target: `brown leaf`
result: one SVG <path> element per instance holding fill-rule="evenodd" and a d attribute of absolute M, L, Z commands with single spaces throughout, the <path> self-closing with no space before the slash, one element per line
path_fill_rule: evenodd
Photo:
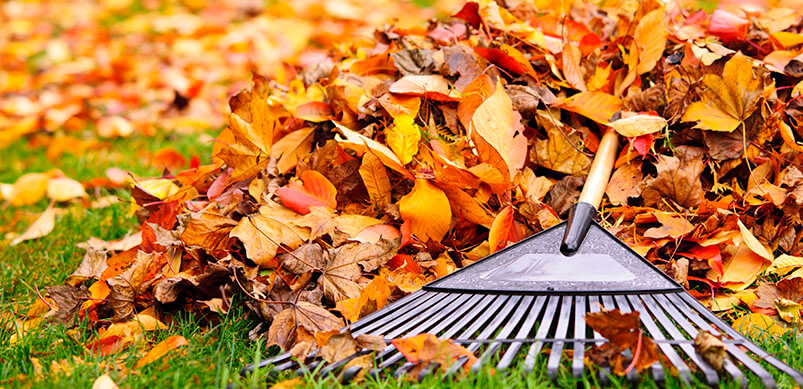
<path fill-rule="evenodd" d="M 280 247 L 295 249 L 309 239 L 309 230 L 300 225 L 300 215 L 293 211 L 277 204 L 270 204 L 261 207 L 258 213 L 242 218 L 227 236 L 239 239 L 245 247 L 248 258 L 263 267 L 269 267 L 277 252 Z"/>
<path fill-rule="evenodd" d="M 669 199 L 681 206 L 687 208 L 693 208 L 699 206 L 704 194 L 700 177 L 704 168 L 702 160 L 702 154 L 699 149 L 678 147 L 678 156 L 672 156 L 660 155 L 656 164 L 657 176 L 646 180 L 642 193 L 645 206 L 651 206 L 661 209 L 666 209 L 665 199 Z"/>
<path fill-rule="evenodd" d="M 75 317 L 75 315 L 83 303 L 90 295 L 84 286 L 78 287 L 66 284 L 57 286 L 47 287 L 48 296 L 56 303 L 57 309 L 53 317 L 60 322 L 66 324 L 71 323 Z"/>
<path fill-rule="evenodd" d="M 642 191 L 641 183 L 643 178 L 641 171 L 642 161 L 632 161 L 620 167 L 614 171 L 608 183 L 605 191 L 611 204 L 616 205 L 627 205 L 627 198 L 638 197 Z"/>
<path fill-rule="evenodd" d="M 717 371 L 721 371 L 726 357 L 726 349 L 725 345 L 720 338 L 712 334 L 706 330 L 700 330 L 694 340 L 694 347 L 696 352 L 710 365 Z"/>
<path fill-rule="evenodd" d="M 378 208 L 382 208 L 391 203 L 391 189 L 389 177 L 386 168 L 379 159 L 371 152 L 366 152 L 363 157 L 362 163 L 359 169 L 359 173 L 361 177 L 372 202 Z"/>
<path fill-rule="evenodd" d="M 415 373 L 425 368 L 431 363 L 438 363 L 440 371 L 444 371 L 460 358 L 465 358 L 463 366 L 466 371 L 472 366 L 477 359 L 472 352 L 449 339 L 441 340 L 437 336 L 430 334 L 421 334 L 406 338 L 393 339 L 391 343 L 404 355 L 408 362 L 416 364 L 416 367 L 409 373 L 415 377 Z"/>
<path fill-rule="evenodd" d="M 272 345 L 275 344 L 280 346 L 284 350 L 289 350 L 296 342 L 298 328 L 302 328 L 314 336 L 318 332 L 324 332 L 338 330 L 343 326 L 343 321 L 322 307 L 308 302 L 300 302 L 280 312 L 275 318 L 269 330 L 268 339 L 268 344 Z"/>
<path fill-rule="evenodd" d="M 203 213 L 194 218 L 190 219 L 180 237 L 180 238 L 186 245 L 198 247 L 210 252 L 220 251 L 229 249 L 230 241 L 229 234 L 237 223 L 233 220 L 224 216 L 211 213 Z"/>
<path fill-rule="evenodd" d="M 557 118 L 553 118 L 549 112 L 538 112 L 538 123 L 547 130 L 547 140 L 535 139 L 535 147 L 531 150 L 530 157 L 539 165 L 554 171 L 571 175 L 580 175 L 588 169 L 592 159 L 578 150 L 582 145 L 582 138 L 579 133 L 564 126 Z"/>
<path fill-rule="evenodd" d="M 634 366 L 639 373 L 659 360 L 658 353 L 654 341 L 646 335 L 640 327 L 639 312 L 633 312 L 625 314 L 615 309 L 585 314 L 585 322 L 609 341 L 601 347 L 595 345 L 592 349 L 589 357 L 594 359 L 593 355 L 602 356 L 596 359 L 608 362 L 616 374 L 623 375 L 627 372 L 623 365 L 624 359 L 621 352 L 627 349 L 631 349 L 632 355 L 637 357 Z"/>

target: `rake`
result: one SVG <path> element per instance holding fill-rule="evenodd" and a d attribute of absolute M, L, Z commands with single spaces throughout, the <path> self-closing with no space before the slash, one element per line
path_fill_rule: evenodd
<path fill-rule="evenodd" d="M 655 381 L 664 382 L 666 375 L 677 375 L 683 381 L 690 384 L 700 375 L 708 385 L 715 385 L 728 377 L 743 387 L 747 386 L 746 370 L 756 375 L 765 387 L 776 387 L 776 380 L 759 362 L 763 361 L 803 386 L 803 375 L 750 341 L 707 309 L 673 280 L 593 220 L 611 172 L 617 149 L 617 134 L 609 130 L 603 136 L 579 200 L 567 220 L 427 285 L 421 289 L 347 326 L 353 335 L 374 334 L 389 339 L 427 333 L 461 344 L 478 356 L 470 370 L 476 371 L 486 364 L 501 370 L 508 369 L 523 358 L 524 372 L 532 371 L 546 353 L 546 372 L 551 379 L 556 379 L 564 358 L 569 359 L 571 374 L 578 379 L 583 375 L 585 350 L 593 344 L 602 344 L 606 340 L 585 324 L 584 316 L 589 312 L 617 309 L 625 313 L 639 311 L 642 329 L 653 338 L 670 366 L 657 362 L 648 369 Z M 298 374 L 336 374 L 344 384 L 360 373 L 360 366 L 343 367 L 351 360 L 369 352 L 362 351 L 324 367 L 314 351 L 301 361 L 287 353 L 248 366 L 240 372 L 244 376 L 257 369 L 272 366 L 271 373 L 296 369 Z M 702 329 L 722 338 L 728 355 L 718 372 L 695 351 L 693 340 Z M 376 376 L 384 372 L 400 378 L 414 367 L 391 345 L 375 354 L 375 367 L 366 373 Z M 447 377 L 463 369 L 468 360 L 464 357 L 445 368 Z M 434 363 L 418 373 L 419 381 L 440 367 Z M 640 376 L 631 369 L 626 377 L 635 383 Z M 600 369 L 600 380 L 608 383 L 608 371 Z"/>

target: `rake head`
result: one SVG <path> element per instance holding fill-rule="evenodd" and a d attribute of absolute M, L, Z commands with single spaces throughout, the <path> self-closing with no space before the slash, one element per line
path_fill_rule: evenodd
<path fill-rule="evenodd" d="M 585 351 L 590 347 L 607 341 L 585 324 L 585 313 L 616 309 L 624 313 L 639 311 L 642 329 L 654 340 L 669 366 L 656 362 L 649 370 L 656 381 L 663 382 L 666 376 L 677 374 L 681 380 L 691 383 L 695 374 L 712 386 L 728 378 L 747 388 L 746 370 L 755 374 L 765 387 L 776 387 L 776 380 L 760 362 L 765 362 L 803 386 L 803 375 L 751 342 L 703 306 L 677 284 L 617 240 L 615 244 L 586 244 L 578 254 L 603 253 L 607 258 L 596 258 L 595 264 L 610 262 L 602 267 L 584 269 L 585 279 L 566 279 L 566 268 L 557 267 L 552 274 L 516 268 L 531 262 L 519 263 L 524 256 L 544 252 L 561 240 L 562 228 L 558 225 L 426 286 L 421 290 L 355 322 L 348 328 L 354 336 L 365 334 L 381 335 L 387 340 L 425 333 L 452 340 L 473 352 L 478 358 L 469 369 L 475 371 L 487 364 L 504 371 L 522 359 L 524 371 L 529 372 L 545 357 L 548 377 L 556 378 L 563 362 L 570 364 L 571 374 L 577 378 L 583 376 Z M 314 371 L 320 375 L 335 374 L 343 383 L 348 382 L 362 370 L 359 366 L 344 368 L 349 361 L 368 352 L 360 352 L 318 369 L 323 360 L 314 353 L 299 361 L 286 353 L 243 369 L 243 376 L 258 368 L 272 366 L 272 372 L 295 370 L 301 375 Z M 721 338 L 728 354 L 721 371 L 714 370 L 695 350 L 694 339 L 703 329 Z M 365 373 L 373 375 L 388 374 L 398 377 L 407 374 L 413 367 L 394 346 L 390 345 L 374 355 L 376 367 Z M 593 223 L 587 241 L 606 242 L 608 231 Z M 467 359 L 463 357 L 444 369 L 449 377 L 466 367 Z M 441 367 L 432 363 L 414 378 L 421 380 Z M 630 370 L 626 378 L 635 382 L 639 375 Z M 607 382 L 607 370 L 600 369 L 600 379 Z M 606 275 L 607 268 L 618 269 L 610 276 Z M 550 268 L 550 263 L 542 263 L 538 269 Z"/>

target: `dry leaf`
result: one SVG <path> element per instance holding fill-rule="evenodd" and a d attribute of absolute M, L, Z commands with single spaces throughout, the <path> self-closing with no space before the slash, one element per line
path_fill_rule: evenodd
<path fill-rule="evenodd" d="M 51 204 L 26 230 L 26 231 L 19 235 L 11 241 L 10 246 L 15 246 L 22 242 L 43 237 L 47 235 L 54 229 L 55 222 L 56 211 Z"/>
<path fill-rule="evenodd" d="M 144 356 L 137 361 L 135 368 L 140 368 L 161 358 L 169 352 L 179 347 L 189 345 L 189 343 L 182 335 L 176 335 L 164 339 L 155 346 Z"/>
<path fill-rule="evenodd" d="M 413 190 L 399 201 L 400 215 L 407 221 L 411 222 L 412 233 L 422 240 L 430 240 L 440 241 L 448 232 L 451 222 L 451 213 L 449 201 L 443 191 L 426 180 L 417 178 Z"/>

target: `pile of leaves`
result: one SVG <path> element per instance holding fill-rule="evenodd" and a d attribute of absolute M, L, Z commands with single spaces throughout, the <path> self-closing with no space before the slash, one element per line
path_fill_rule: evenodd
<path fill-rule="evenodd" d="M 52 287 L 26 320 L 87 318 L 98 323 L 128 323 L 153 306 L 159 316 L 177 310 L 225 312 L 237 293 L 264 322 L 252 333 L 299 355 L 328 344 L 331 332 L 438 278 L 561 221 L 576 200 L 603 130 L 611 128 L 620 134 L 620 153 L 600 211 L 601 224 L 685 286 L 706 305 L 745 325 L 782 332 L 799 325 L 802 296 L 803 206 L 803 125 L 803 39 L 800 7 L 722 6 L 711 14 L 678 8 L 677 3 L 648 0 L 640 2 L 537 2 L 467 2 L 454 16 L 411 29 L 388 25 L 374 31 L 373 39 L 343 40 L 317 51 L 322 57 L 305 67 L 286 65 L 282 78 L 253 77 L 253 85 L 230 99 L 228 125 L 216 139 L 211 163 L 133 184 L 141 241 L 132 247 L 100 250 L 90 245 L 81 267 L 62 286 Z M 631 328 L 624 348 L 641 344 Z"/>

